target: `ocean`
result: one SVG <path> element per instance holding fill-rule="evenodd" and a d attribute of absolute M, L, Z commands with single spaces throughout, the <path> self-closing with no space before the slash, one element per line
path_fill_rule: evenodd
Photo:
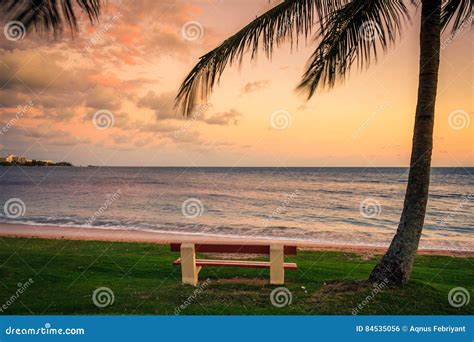
<path fill-rule="evenodd" d="M 396 230 L 402 208 L 407 178 L 407 168 L 267 168 L 91 167 L 16 167 L 0 167 L 0 223 L 19 223 L 33 225 L 64 226 L 138 230 L 195 234 L 300 240 L 325 243 L 382 246 L 388 245 Z M 433 168 L 431 180 L 431 189 L 421 246 L 425 248 L 474 250 L 474 168 Z"/>

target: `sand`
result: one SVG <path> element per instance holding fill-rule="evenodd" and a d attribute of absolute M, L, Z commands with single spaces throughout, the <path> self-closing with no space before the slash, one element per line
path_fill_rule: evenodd
<path fill-rule="evenodd" d="M 64 227 L 40 225 L 0 224 L 0 237 L 14 237 L 31 238 L 98 241 L 131 242 L 135 242 L 165 244 L 176 242 L 213 243 L 244 244 L 268 244 L 277 242 L 287 245 L 296 245 L 301 250 L 337 251 L 364 254 L 383 254 L 387 247 L 352 245 L 330 244 L 297 240 L 241 238 L 185 234 L 154 232 L 131 230 L 106 229 L 88 228 Z M 418 254 L 433 255 L 464 256 L 474 256 L 474 251 L 444 250 L 420 249 Z"/>

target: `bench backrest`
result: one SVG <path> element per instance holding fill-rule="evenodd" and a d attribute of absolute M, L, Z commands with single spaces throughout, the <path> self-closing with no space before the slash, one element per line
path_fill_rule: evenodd
<path fill-rule="evenodd" d="M 270 255 L 270 245 L 249 245 L 227 244 L 195 244 L 195 251 L 205 253 L 216 253 L 255 254 L 259 254 Z M 297 246 L 284 246 L 284 255 L 297 255 Z M 181 244 L 179 243 L 171 243 L 170 245 L 171 251 L 175 252 L 179 252 Z"/>

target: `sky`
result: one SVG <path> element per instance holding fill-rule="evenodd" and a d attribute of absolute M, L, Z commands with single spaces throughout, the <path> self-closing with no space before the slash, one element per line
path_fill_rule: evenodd
<path fill-rule="evenodd" d="M 297 49 L 286 44 L 277 49 L 270 62 L 262 52 L 254 62 L 245 57 L 242 66 L 232 66 L 226 70 L 207 104 L 193 118 L 184 118 L 173 109 L 173 99 L 180 84 L 201 56 L 278 2 L 265 0 L 127 1 L 109 1 L 98 25 L 93 26 L 82 15 L 79 32 L 73 38 L 67 31 L 57 41 L 34 34 L 11 36 L 5 28 L 0 38 L 0 155 L 11 153 L 31 158 L 70 162 L 76 165 L 161 166 L 408 166 L 409 162 L 417 92 L 418 60 L 419 11 L 411 11 L 412 24 L 404 26 L 403 34 L 392 48 L 382 55 L 366 70 L 352 70 L 345 82 L 330 90 L 317 92 L 310 100 L 296 90 L 307 61 L 316 45 L 315 39 L 301 40 Z M 474 167 L 473 68 L 473 32 L 465 28 L 452 37 L 447 33 L 443 34 L 434 137 L 433 166 Z"/>

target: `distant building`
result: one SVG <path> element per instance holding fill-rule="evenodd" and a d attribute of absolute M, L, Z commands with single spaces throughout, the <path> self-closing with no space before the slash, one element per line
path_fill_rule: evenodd
<path fill-rule="evenodd" d="M 37 165 L 35 160 L 33 164 L 33 160 L 25 157 L 23 156 L 16 156 L 12 154 L 8 154 L 5 158 L 0 157 L 0 163 L 6 163 L 24 165 L 32 164 Z M 36 161 L 39 162 L 45 165 L 53 165 L 56 163 L 52 160 L 40 160 Z"/>
<path fill-rule="evenodd" d="M 32 160 L 22 156 L 16 156 L 12 154 L 9 154 L 5 157 L 0 158 L 0 162 L 6 163 L 5 162 L 9 163 L 22 164 L 31 163 L 32 161 Z"/>
<path fill-rule="evenodd" d="M 16 156 L 12 156 L 12 162 L 15 162 L 19 164 L 23 164 L 26 163 L 26 157 Z"/>
<path fill-rule="evenodd" d="M 13 158 L 15 158 L 13 154 L 8 154 L 4 159 L 5 162 L 9 162 L 9 163 L 13 162 Z"/>

